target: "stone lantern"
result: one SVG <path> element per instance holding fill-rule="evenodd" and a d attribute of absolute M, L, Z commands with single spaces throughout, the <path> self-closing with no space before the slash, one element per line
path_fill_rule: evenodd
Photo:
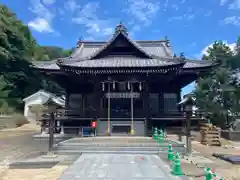
<path fill-rule="evenodd" d="M 47 107 L 47 111 L 50 115 L 49 120 L 49 151 L 51 152 L 53 149 L 54 141 L 54 137 L 55 121 L 55 114 L 58 108 L 58 104 L 57 106 L 54 102 L 53 104 L 53 101 L 49 101 L 46 105 Z"/>
<path fill-rule="evenodd" d="M 191 117 L 193 113 L 193 107 L 195 104 L 195 99 L 194 97 L 189 95 L 190 96 L 185 96 L 181 102 L 178 104 L 181 105 L 183 107 L 184 115 L 185 113 L 186 131 L 185 130 L 186 138 L 186 147 L 187 147 L 186 151 L 189 156 L 192 152 L 191 135 Z"/>

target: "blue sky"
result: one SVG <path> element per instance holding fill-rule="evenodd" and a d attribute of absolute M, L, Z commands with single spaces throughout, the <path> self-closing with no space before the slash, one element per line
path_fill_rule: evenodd
<path fill-rule="evenodd" d="M 205 48 L 209 46 L 214 40 L 224 40 L 232 47 L 240 33 L 240 0 L 160 0 L 89 0 L 0 0 L 0 3 L 7 5 L 13 11 L 14 11 L 21 20 L 30 27 L 34 36 L 41 45 L 54 45 L 69 48 L 76 46 L 77 39 L 81 37 L 86 40 L 106 40 L 110 38 L 113 30 L 117 24 L 121 21 L 126 25 L 133 39 L 144 40 L 152 40 L 163 39 L 166 35 L 170 40 L 174 50 L 177 54 L 184 52 L 185 56 L 192 58 L 200 58 Z M 193 83 L 182 91 L 185 93 L 191 91 L 194 85 Z"/>

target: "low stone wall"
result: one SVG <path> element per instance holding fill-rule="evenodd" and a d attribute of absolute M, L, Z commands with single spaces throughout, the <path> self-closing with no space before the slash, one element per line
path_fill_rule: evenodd
<path fill-rule="evenodd" d="M 235 132 L 227 131 L 221 131 L 221 137 L 232 141 L 240 141 L 240 131 L 233 131 Z"/>

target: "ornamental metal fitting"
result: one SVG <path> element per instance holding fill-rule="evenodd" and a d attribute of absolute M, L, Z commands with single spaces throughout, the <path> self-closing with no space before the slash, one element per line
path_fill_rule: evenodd
<path fill-rule="evenodd" d="M 166 47 L 171 47 L 170 42 L 170 41 L 166 35 L 165 38 L 165 43 Z"/>
<path fill-rule="evenodd" d="M 56 64 L 62 64 L 63 63 L 63 59 L 57 59 L 56 62 Z"/>
<path fill-rule="evenodd" d="M 183 52 L 181 52 L 179 57 L 181 58 L 179 59 L 185 60 L 186 59 Z"/>
<path fill-rule="evenodd" d="M 81 47 L 83 40 L 82 36 L 81 35 L 77 42 L 77 46 L 78 48 Z"/>
<path fill-rule="evenodd" d="M 114 34 L 116 35 L 120 33 L 122 33 L 126 35 L 127 36 L 128 36 L 128 32 L 126 27 L 124 26 L 122 22 L 120 22 L 118 26 L 117 24 L 117 27 L 115 29 L 115 33 Z"/>

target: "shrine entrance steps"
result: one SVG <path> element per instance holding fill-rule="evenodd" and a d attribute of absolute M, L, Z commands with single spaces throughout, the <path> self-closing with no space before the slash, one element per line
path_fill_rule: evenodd
<path fill-rule="evenodd" d="M 172 141 L 168 141 L 163 143 L 159 143 L 149 137 L 129 137 L 123 136 L 125 137 L 95 137 L 81 138 L 75 137 L 57 144 L 54 149 L 55 153 L 67 155 L 72 154 L 94 153 L 121 154 L 150 154 L 155 155 L 161 153 L 167 153 L 169 144 L 170 143 L 172 144 L 174 151 L 184 154 L 185 152 L 185 148 L 183 143 L 179 143 Z"/>

